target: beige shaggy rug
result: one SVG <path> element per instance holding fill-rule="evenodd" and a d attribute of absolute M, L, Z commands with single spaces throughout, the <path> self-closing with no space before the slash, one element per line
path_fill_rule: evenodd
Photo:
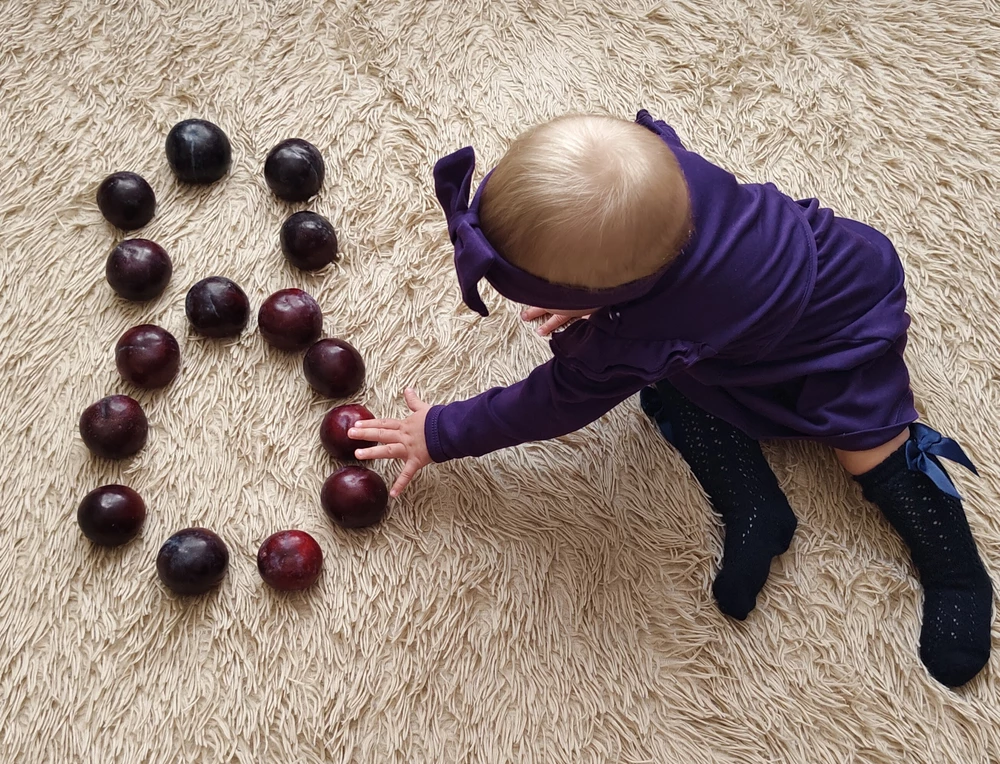
<path fill-rule="evenodd" d="M 629 401 L 596 424 L 565 438 L 425 470 L 378 529 L 354 534 L 333 527 L 318 505 L 319 486 L 335 466 L 318 445 L 317 425 L 330 403 L 309 391 L 297 356 L 271 351 L 252 325 L 238 341 L 208 341 L 188 332 L 182 301 L 192 282 L 217 273 L 238 281 L 255 306 L 279 287 L 305 287 L 324 307 L 326 333 L 355 342 L 369 362 L 362 400 L 380 415 L 404 413 L 401 389 L 412 382 L 430 402 L 444 402 L 518 379 L 547 357 L 547 348 L 492 291 L 485 321 L 461 305 L 429 171 L 435 158 L 471 142 L 488 166 L 527 125 L 569 111 L 607 112 L 630 119 L 643 106 L 675 125 L 688 144 L 748 180 L 772 180 L 796 196 L 812 195 L 891 234 L 909 273 L 913 383 L 927 421 L 963 442 L 983 476 L 955 475 L 995 582 L 1000 571 L 1000 463 L 996 415 L 1000 402 L 1000 221 L 1000 29 L 994 0 L 734 0 L 663 2 L 184 0 L 6 0 L 0 7 L 0 423 L 0 762 L 962 762 L 1000 762 L 1000 650 L 975 682 L 955 693 L 931 681 L 917 655 L 921 594 L 900 542 L 825 450 L 807 444 L 769 444 L 768 454 L 802 524 L 748 621 L 735 624 L 716 611 L 709 588 L 721 549 L 720 528 L 684 464 Z M 158 240 L 174 258 L 174 277 L 162 298 L 141 306 L 117 300 L 104 280 L 104 260 L 121 235 L 104 222 L 94 203 L 99 180 L 117 169 L 141 172 L 158 194 L 158 215 L 139 235 Z M 174 598 L 155 577 L 155 553 L 168 535 L 192 524 L 215 529 L 231 549 L 230 573 L 218 591 L 200 598 Z M 172 123 L 197 115 L 222 125 L 235 145 L 232 174 L 207 190 L 182 187 L 170 174 L 162 145 Z M 106 394 L 135 394 L 152 422 L 149 443 L 137 458 L 114 464 L 90 458 L 76 430 L 81 409 Z M 76 527 L 76 505 L 89 490 L 110 481 L 127 483 L 144 495 L 150 512 L 141 537 L 119 550 L 95 549 Z M 118 378 L 111 349 L 124 329 L 156 322 L 177 335 L 184 360 L 179 378 L 163 392 L 136 391 Z M 254 557 L 263 538 L 286 527 L 307 530 L 321 542 L 326 562 L 319 584 L 303 594 L 278 595 L 259 580 Z M 287 137 L 305 137 L 323 150 L 329 175 L 318 199 L 296 208 L 276 201 L 262 180 L 268 148 Z M 291 210 L 309 207 L 331 218 L 341 237 L 343 262 L 311 277 L 284 265 L 278 229 Z"/>

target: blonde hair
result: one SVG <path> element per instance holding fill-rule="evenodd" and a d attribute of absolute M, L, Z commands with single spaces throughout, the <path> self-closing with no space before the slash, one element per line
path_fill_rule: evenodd
<path fill-rule="evenodd" d="M 536 126 L 518 137 L 493 171 L 483 191 L 480 212 L 481 228 L 496 250 L 511 263 L 535 276 L 560 284 L 595 289 L 614 287 L 649 275 L 668 265 L 690 237 L 690 203 L 683 175 L 672 152 L 656 134 L 635 123 L 604 116 L 570 115 Z"/>

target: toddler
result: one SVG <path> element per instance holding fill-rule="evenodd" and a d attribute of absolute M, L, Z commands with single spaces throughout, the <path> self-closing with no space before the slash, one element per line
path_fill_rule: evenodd
<path fill-rule="evenodd" d="M 468 147 L 440 160 L 434 168 L 435 189 L 447 219 L 463 299 L 470 308 L 487 315 L 476 285 L 485 277 L 502 296 L 528 306 L 524 320 L 547 317 L 538 332 L 550 334 L 553 358 L 516 384 L 444 406 L 428 406 L 410 389 L 404 395 L 412 414 L 403 420 L 381 419 L 358 423 L 349 435 L 380 444 L 356 451 L 360 459 L 399 458 L 406 462 L 390 493 L 398 495 L 422 466 L 559 436 L 584 427 L 638 391 L 642 408 L 684 458 L 725 525 L 724 555 L 712 590 L 721 611 L 737 619 L 746 618 L 767 578 L 772 558 L 786 551 L 798 522 L 759 446 L 761 439 L 803 439 L 826 443 L 906 542 L 924 590 L 920 656 L 931 674 L 947 686 L 960 686 L 975 676 L 990 658 L 992 584 L 976 548 L 958 493 L 938 459 L 947 458 L 976 471 L 958 444 L 917 421 L 903 354 L 908 326 L 902 265 L 889 239 L 866 225 L 837 216 L 814 199 L 795 201 L 771 184 L 747 184 L 683 146 L 674 130 L 642 110 L 634 122 L 599 116 L 568 116 L 537 126 L 518 138 L 470 199 L 475 153 Z"/>

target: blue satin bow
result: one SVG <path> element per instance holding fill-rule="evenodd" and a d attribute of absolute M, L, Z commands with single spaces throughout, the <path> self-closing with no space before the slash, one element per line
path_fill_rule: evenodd
<path fill-rule="evenodd" d="M 911 438 L 906 442 L 905 453 L 908 469 L 922 472 L 927 475 L 938 488 L 948 495 L 958 499 L 962 499 L 951 479 L 935 457 L 941 457 L 962 465 L 978 476 L 977 469 L 958 443 L 927 426 L 919 423 L 914 423 L 911 427 Z"/>

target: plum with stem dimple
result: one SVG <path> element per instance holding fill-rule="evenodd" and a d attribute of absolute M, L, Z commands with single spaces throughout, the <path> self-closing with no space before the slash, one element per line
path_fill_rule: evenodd
<path fill-rule="evenodd" d="M 129 300 L 138 301 L 150 300 L 160 295 L 168 284 L 172 274 L 172 262 L 164 249 L 157 243 L 149 240 L 136 238 L 123 241 L 112 250 L 106 262 L 105 274 L 108 282 L 117 295 Z"/>
<path fill-rule="evenodd" d="M 202 335 L 215 338 L 238 336 L 244 329 L 249 319 L 250 307 L 248 298 L 241 288 L 230 279 L 218 275 L 201 280 L 191 287 L 186 297 L 185 304 L 186 315 L 194 329 Z"/>
<path fill-rule="evenodd" d="M 122 459 L 137 453 L 146 443 L 148 432 L 148 421 L 139 403 L 129 396 L 123 395 L 112 395 L 98 401 L 85 409 L 80 418 L 79 428 L 82 439 L 90 451 L 100 457 L 110 459 Z"/>
<path fill-rule="evenodd" d="M 323 395 L 333 398 L 347 398 L 357 393 L 363 387 L 366 371 L 364 360 L 356 348 L 345 340 L 334 338 L 326 338 L 318 341 L 309 348 L 304 357 L 303 368 L 306 379 L 313 389 Z"/>
<path fill-rule="evenodd" d="M 222 129 L 213 123 L 202 119 L 188 119 L 174 125 L 168 135 L 165 146 L 168 163 L 178 179 L 183 182 L 195 184 L 210 184 L 224 177 L 231 167 L 231 147 L 228 137 Z"/>
<path fill-rule="evenodd" d="M 87 494 L 78 507 L 77 520 L 83 534 L 93 543 L 104 546 L 118 546 L 126 543 L 138 535 L 146 516 L 146 507 L 139 493 L 126 486 L 114 484 L 100 487 Z"/>
<path fill-rule="evenodd" d="M 258 313 L 258 329 L 267 342 L 278 349 L 289 351 L 298 351 L 306 349 L 321 336 L 323 325 L 323 316 L 321 308 L 313 297 L 301 289 L 284 289 L 273 294 L 264 301 Z"/>
<path fill-rule="evenodd" d="M 182 530 L 169 537 L 159 551 L 156 561 L 157 572 L 160 579 L 173 592 L 183 595 L 195 595 L 205 593 L 222 582 L 228 567 L 229 557 L 228 548 L 221 538 L 211 530 L 197 527 Z"/>
<path fill-rule="evenodd" d="M 264 168 L 265 180 L 274 194 L 285 201 L 294 202 L 305 201 L 318 193 L 325 177 L 325 165 L 321 154 L 315 146 L 307 141 L 295 138 L 283 141 L 275 146 L 266 157 Z"/>
<path fill-rule="evenodd" d="M 119 340 L 115 350 L 116 364 L 120 374 L 127 381 L 140 387 L 151 389 L 163 387 L 170 383 L 178 372 L 180 363 L 180 353 L 178 344 L 174 336 L 163 328 L 149 324 L 144 324 L 132 328 L 126 331 Z"/>
<path fill-rule="evenodd" d="M 317 580 L 321 572 L 323 557 L 321 548 L 314 538 L 306 532 L 297 530 L 287 530 L 274 533 L 264 541 L 259 549 L 257 559 L 258 570 L 263 580 L 273 588 L 283 591 L 294 591 L 308 588 Z"/>
<path fill-rule="evenodd" d="M 328 220 L 315 212 L 301 211 L 293 214 L 286 220 L 281 229 L 280 236 L 281 249 L 286 259 L 294 266 L 305 271 L 314 271 L 322 268 L 338 259 L 338 239 L 334 228 Z"/>
<path fill-rule="evenodd" d="M 96 196 L 98 207 L 105 219 L 120 229 L 128 231 L 143 227 L 154 217 L 156 205 L 155 194 L 147 181 L 140 175 L 130 172 L 116 172 L 104 179 L 98 188 Z"/>
<path fill-rule="evenodd" d="M 362 528 L 376 524 L 384 518 L 389 498 L 388 490 L 384 481 L 378 474 L 368 468 L 357 466 L 348 466 L 340 469 L 327 478 L 321 492 L 321 503 L 326 513 L 339 525 L 346 528 Z"/>

